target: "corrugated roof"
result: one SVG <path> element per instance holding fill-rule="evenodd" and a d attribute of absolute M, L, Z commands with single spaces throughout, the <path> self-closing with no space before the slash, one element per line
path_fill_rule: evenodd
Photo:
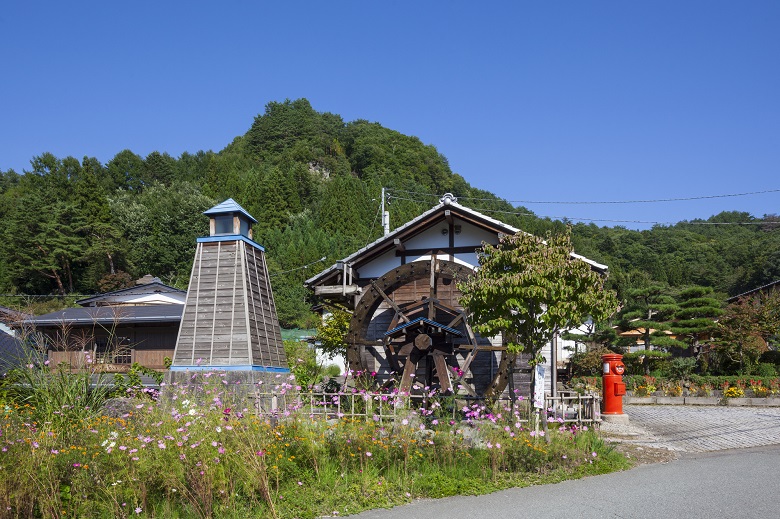
<path fill-rule="evenodd" d="M 239 213 L 243 215 L 254 223 L 258 223 L 256 219 L 250 215 L 247 211 L 231 198 L 230 198 L 208 210 L 203 212 L 204 215 L 211 216 L 223 214 Z"/>
<path fill-rule="evenodd" d="M 434 327 L 439 328 L 448 333 L 460 337 L 464 335 L 458 330 L 436 322 L 424 317 L 419 317 L 409 322 L 405 323 L 390 330 L 383 335 L 390 336 L 408 328 L 416 326 L 419 324 L 427 324 Z"/>
<path fill-rule="evenodd" d="M 22 324 L 42 327 L 61 326 L 65 323 L 70 325 L 109 324 L 132 324 L 180 322 L 182 317 L 183 305 L 175 304 L 163 305 L 133 306 L 108 306 L 71 308 L 27 319 Z"/>

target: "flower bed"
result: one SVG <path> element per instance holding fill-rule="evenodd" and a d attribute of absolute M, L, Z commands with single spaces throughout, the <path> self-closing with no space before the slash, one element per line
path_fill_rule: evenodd
<path fill-rule="evenodd" d="M 196 391 L 166 386 L 161 399 L 129 398 L 113 418 L 93 409 L 92 414 L 74 413 L 84 395 L 73 395 L 72 401 L 55 410 L 56 422 L 40 420 L 39 409 L 8 399 L 1 409 L 0 508 L 8 516 L 74 517 L 315 517 L 358 512 L 367 508 L 392 506 L 416 498 L 488 492 L 507 487 L 605 472 L 626 467 L 626 459 L 606 446 L 595 433 L 573 425 L 550 426 L 546 435 L 527 427 L 525 406 L 471 404 L 455 411 L 446 407 L 442 415 L 435 407 L 396 409 L 394 421 L 344 416 L 318 419 L 297 404 L 266 414 L 257 414 L 248 406 L 233 399 L 234 393 L 220 374 L 205 374 Z M 281 391 L 293 386 L 294 381 L 282 381 Z"/>

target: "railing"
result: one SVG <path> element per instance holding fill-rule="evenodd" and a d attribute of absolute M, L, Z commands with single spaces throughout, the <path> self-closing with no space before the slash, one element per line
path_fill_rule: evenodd
<path fill-rule="evenodd" d="M 506 397 L 490 400 L 459 396 L 406 395 L 395 393 L 345 392 L 335 393 L 283 392 L 256 392 L 254 396 L 256 413 L 263 415 L 283 416 L 296 413 L 319 419 L 339 419 L 344 417 L 385 422 L 407 417 L 411 409 L 423 409 L 422 414 L 443 419 L 462 419 L 478 413 L 484 415 L 493 412 L 509 412 L 515 414 L 521 421 L 531 423 L 534 418 L 534 410 L 528 400 Z M 591 424 L 600 422 L 600 395 L 580 395 L 576 393 L 565 393 L 555 397 L 546 396 L 547 421 L 562 423 Z"/>
<path fill-rule="evenodd" d="M 600 422 L 600 395 L 594 394 L 582 395 L 576 392 L 559 392 L 557 396 L 553 397 L 546 395 L 545 400 L 545 406 L 547 410 L 547 422 L 572 423 L 583 424 Z"/>

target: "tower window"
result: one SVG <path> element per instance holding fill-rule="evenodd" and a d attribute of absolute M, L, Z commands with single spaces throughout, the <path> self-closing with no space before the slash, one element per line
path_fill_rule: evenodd
<path fill-rule="evenodd" d="M 220 215 L 215 217 L 215 234 L 219 235 L 230 234 L 234 234 L 233 225 L 233 215 Z"/>

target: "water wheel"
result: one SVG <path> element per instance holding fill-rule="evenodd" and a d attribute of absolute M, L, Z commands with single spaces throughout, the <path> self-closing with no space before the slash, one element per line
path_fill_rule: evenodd
<path fill-rule="evenodd" d="M 477 338 L 467 320 L 467 311 L 459 305 L 457 283 L 466 279 L 473 271 L 467 266 L 433 256 L 430 260 L 413 262 L 402 265 L 371 281 L 356 304 L 347 337 L 349 369 L 354 373 L 370 373 L 369 359 L 381 357 L 386 363 L 391 376 L 383 380 L 377 377 L 377 382 L 387 387 L 394 384 L 401 392 L 410 392 L 415 386 L 436 388 L 443 392 L 458 392 L 462 389 L 473 396 L 478 396 L 474 383 L 475 374 L 470 371 L 474 360 L 480 351 L 502 349 Z M 506 386 L 506 372 L 502 378 L 500 365 L 494 372 L 485 394 L 499 394 Z M 386 313 L 383 319 L 374 319 L 381 305 L 392 316 L 388 321 Z M 507 365 L 508 358 L 504 349 L 501 365 Z"/>

